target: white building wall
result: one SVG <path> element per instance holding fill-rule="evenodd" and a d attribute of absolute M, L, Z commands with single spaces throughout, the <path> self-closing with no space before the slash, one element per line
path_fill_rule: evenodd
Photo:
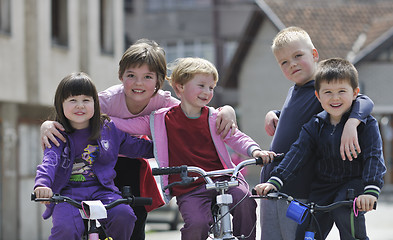
<path fill-rule="evenodd" d="M 56 87 L 61 79 L 69 73 L 82 70 L 88 73 L 96 84 L 99 91 L 115 84 L 120 83 L 117 77 L 118 63 L 124 51 L 123 1 L 107 1 L 110 5 L 113 24 L 112 29 L 114 50 L 113 54 L 101 54 L 99 33 L 100 25 L 99 5 L 100 1 L 92 0 L 81 1 L 77 0 L 68 0 L 68 46 L 53 46 L 51 36 L 51 0 L 10 0 L 11 6 L 11 34 L 0 33 L 0 163 L 0 239 L 47 239 L 51 228 L 51 219 L 43 221 L 41 215 L 44 209 L 42 205 L 30 201 L 30 194 L 34 185 L 34 181 L 36 165 L 42 160 L 42 153 L 39 136 L 39 129 L 41 122 L 47 118 L 48 107 L 52 105 Z"/>
<path fill-rule="evenodd" d="M 277 109 L 281 109 L 286 97 L 289 88 L 292 84 L 285 78 L 280 69 L 270 48 L 273 37 L 277 34 L 278 30 L 268 21 L 264 21 L 244 61 L 243 66 L 239 75 L 239 111 L 241 126 L 241 130 L 249 135 L 260 144 L 263 149 L 268 149 L 272 138 L 266 134 L 264 127 L 265 114 L 270 110 Z"/>
<path fill-rule="evenodd" d="M 80 37 L 79 39 L 79 19 L 78 0 L 68 0 L 68 46 L 56 46 L 52 44 L 51 35 L 51 9 L 50 0 L 37 1 L 38 20 L 37 39 L 37 55 L 38 67 L 37 72 L 39 87 L 39 104 L 52 105 L 54 94 L 58 84 L 63 77 L 72 72 L 79 71 L 80 69 L 79 52 Z"/>
<path fill-rule="evenodd" d="M 119 84 L 121 83 L 118 77 L 118 64 L 125 50 L 124 47 L 124 32 L 123 1 L 111 1 L 113 14 L 113 27 L 114 54 L 107 54 L 101 53 L 99 37 L 99 8 L 98 1 L 90 0 L 88 8 L 93 10 L 91 14 L 88 15 L 87 30 L 89 33 L 86 38 L 87 42 L 88 60 L 87 72 L 92 78 L 96 85 L 98 91 L 103 90 L 115 84 Z"/>
<path fill-rule="evenodd" d="M 385 62 L 364 62 L 356 66 L 359 74 L 359 78 L 361 90 L 361 93 L 363 93 L 370 97 L 374 102 L 374 113 L 393 113 L 393 96 L 392 92 L 393 80 L 393 63 Z"/>
<path fill-rule="evenodd" d="M 24 16 L 25 7 L 24 7 L 23 0 L 12 0 L 11 17 L 11 35 L 4 34 L 0 34 L 0 77 L 1 88 L 0 101 L 26 102 L 26 95 L 25 72 L 24 73 L 25 66 L 24 37 L 25 39 L 24 24 L 24 18 L 19 16 Z"/>

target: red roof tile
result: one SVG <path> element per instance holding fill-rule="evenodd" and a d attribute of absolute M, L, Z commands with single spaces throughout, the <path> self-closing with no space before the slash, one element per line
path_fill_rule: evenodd
<path fill-rule="evenodd" d="M 341 57 L 346 58 L 349 52 L 351 52 L 355 42 L 361 42 L 357 41 L 361 35 L 367 37 L 357 51 L 362 49 L 392 27 L 393 27 L 393 1 L 389 0 L 331 0 L 327 1 L 323 0 L 265 0 L 266 3 L 283 23 L 286 26 L 298 26 L 304 28 L 310 35 L 320 55 L 320 59 L 332 57 Z"/>

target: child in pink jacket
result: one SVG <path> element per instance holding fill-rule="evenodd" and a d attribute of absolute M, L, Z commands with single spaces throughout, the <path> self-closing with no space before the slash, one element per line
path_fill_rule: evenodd
<path fill-rule="evenodd" d="M 131 119 L 112 118 L 118 128 L 129 133 L 151 135 L 154 143 L 155 158 L 160 167 L 187 165 L 200 167 L 206 171 L 235 167 L 227 150 L 225 143 L 237 152 L 252 157 L 261 157 L 265 163 L 269 162 L 275 154 L 271 152 L 261 150 L 258 144 L 249 137 L 237 129 L 233 135 L 229 133 L 224 139 L 216 133 L 215 126 L 218 111 L 206 106 L 212 99 L 214 89 L 218 80 L 218 74 L 216 68 L 209 61 L 199 58 L 183 58 L 177 60 L 171 76 L 170 83 L 181 100 L 180 105 L 155 111 L 149 116 Z M 185 223 L 181 230 L 182 239 L 193 240 L 204 240 L 208 237 L 209 225 L 212 221 L 211 210 L 211 204 L 217 194 L 216 190 L 206 190 L 203 179 L 186 186 L 176 186 L 163 194 L 168 201 L 172 196 L 176 196 L 178 206 Z M 242 234 L 249 237 L 246 239 L 255 239 L 256 203 L 253 199 L 247 197 L 232 211 L 234 228 L 234 233 L 237 237 Z M 237 204 L 245 195 L 250 195 L 247 183 L 242 179 L 240 185 L 227 190 L 233 197 L 233 205 Z M 178 176 L 172 175 L 168 177 L 164 175 L 161 180 L 164 186 L 172 182 L 179 181 Z"/>

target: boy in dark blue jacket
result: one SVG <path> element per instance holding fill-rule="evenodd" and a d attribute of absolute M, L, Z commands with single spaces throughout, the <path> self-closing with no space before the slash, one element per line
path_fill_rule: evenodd
<path fill-rule="evenodd" d="M 310 201 L 320 205 L 325 205 L 336 201 L 345 200 L 347 189 L 354 189 L 357 197 L 356 206 L 362 213 L 354 220 L 355 232 L 351 232 L 350 209 L 338 208 L 330 213 L 317 213 L 316 217 L 321 229 L 321 239 L 325 239 L 335 223 L 339 230 L 341 239 L 367 239 L 365 224 L 364 212 L 372 210 L 374 204 L 377 200 L 383 184 L 383 176 L 387 170 L 384 164 L 382 148 L 382 141 L 377 120 L 369 114 L 365 123 L 361 123 L 358 128 L 358 139 L 362 152 L 350 161 L 343 161 L 340 152 L 340 139 L 354 101 L 359 93 L 358 80 L 358 73 L 354 66 L 346 60 L 337 58 L 321 61 L 315 77 L 315 93 L 324 110 L 312 118 L 308 123 L 304 125 L 297 140 L 292 146 L 281 163 L 272 171 L 272 176 L 267 183 L 260 184 L 255 187 L 259 195 L 265 195 L 271 190 L 280 190 L 286 183 L 291 181 L 299 170 L 306 165 L 314 165 L 314 170 L 311 174 L 315 174 L 311 186 Z"/>
<path fill-rule="evenodd" d="M 277 153 L 287 153 L 292 145 L 298 137 L 302 127 L 306 123 L 316 114 L 323 110 L 320 103 L 315 95 L 314 82 L 317 69 L 317 63 L 319 59 L 319 54 L 307 32 L 303 29 L 298 27 L 293 26 L 284 29 L 279 32 L 274 39 L 272 45 L 272 50 L 277 61 L 284 76 L 295 84 L 289 90 L 285 102 L 280 111 L 270 111 L 266 114 L 265 123 L 265 127 L 267 134 L 274 137 L 271 143 L 270 150 Z M 262 200 L 260 203 L 261 235 L 261 240 L 291 240 L 295 239 L 297 224 L 286 216 L 286 212 L 288 205 L 283 201 L 266 201 Z M 371 99 L 364 95 L 359 94 L 353 104 L 350 115 L 345 125 L 341 139 L 341 158 L 351 160 L 357 156 L 362 150 L 359 146 L 357 135 L 357 128 L 360 122 L 365 122 L 368 115 L 372 112 L 373 106 Z M 309 173 L 313 167 L 311 164 L 306 164 L 296 177 L 282 188 L 281 191 L 298 199 L 304 201 L 308 199 L 311 183 L 313 176 Z M 261 183 L 266 182 L 270 177 L 271 172 L 277 164 L 273 162 L 262 168 L 261 175 Z M 350 152 L 354 152 L 352 157 Z"/>

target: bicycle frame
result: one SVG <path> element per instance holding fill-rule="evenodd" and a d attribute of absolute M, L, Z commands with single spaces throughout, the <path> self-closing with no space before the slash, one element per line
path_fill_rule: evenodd
<path fill-rule="evenodd" d="M 135 206 L 150 205 L 152 204 L 152 198 L 139 197 L 135 197 L 131 195 L 130 186 L 124 186 L 122 193 L 122 199 L 118 199 L 104 206 L 106 211 L 121 204 L 127 204 L 131 206 Z M 86 211 L 85 206 L 84 208 L 83 202 L 78 202 L 71 198 L 66 196 L 62 196 L 59 194 L 55 194 L 50 198 L 36 198 L 35 193 L 31 193 L 31 201 L 40 202 L 52 202 L 57 204 L 60 203 L 65 202 L 81 210 Z M 89 240 L 99 240 L 100 226 L 98 220 L 103 218 L 97 218 L 89 216 L 91 214 L 89 213 L 85 214 L 88 221 L 88 226 L 89 224 L 87 235 Z M 107 240 L 112 240 L 111 236 L 104 239 Z M 83 215 L 81 211 L 81 215 L 83 219 Z"/>
<path fill-rule="evenodd" d="M 164 191 L 169 188 L 176 185 L 186 185 L 191 183 L 201 177 L 206 181 L 205 189 L 212 189 L 217 191 L 216 203 L 219 207 L 219 216 L 212 216 L 217 218 L 218 223 L 214 222 L 210 229 L 213 230 L 214 240 L 231 239 L 239 239 L 233 235 L 230 211 L 230 206 L 233 202 L 232 195 L 226 193 L 228 189 L 239 185 L 238 176 L 240 170 L 249 165 L 262 165 L 263 163 L 262 159 L 258 158 L 259 159 L 252 159 L 244 160 L 235 167 L 230 169 L 225 169 L 206 172 L 206 171 L 198 167 L 190 166 L 182 166 L 162 168 L 152 168 L 153 175 L 161 175 L 180 174 L 182 178 L 182 182 L 175 182 L 163 187 Z M 220 176 L 230 176 L 229 181 L 213 181 L 211 177 L 218 177 Z M 200 177 L 188 177 L 188 172 L 197 173 Z M 281 160 L 283 156 L 279 155 L 275 157 L 275 161 Z"/>

